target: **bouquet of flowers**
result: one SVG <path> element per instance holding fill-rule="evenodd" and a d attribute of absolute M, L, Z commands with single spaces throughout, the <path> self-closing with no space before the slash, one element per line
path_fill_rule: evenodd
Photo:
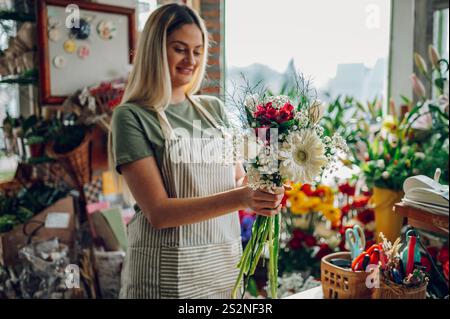
<path fill-rule="evenodd" d="M 107 131 L 109 130 L 109 124 L 114 108 L 120 104 L 125 90 L 126 82 L 124 79 L 117 79 L 106 82 L 102 82 L 96 85 L 79 90 L 65 100 L 63 104 L 67 112 L 73 112 L 78 116 L 80 121 L 89 125 L 94 124 L 98 124 Z"/>
<path fill-rule="evenodd" d="M 246 145 L 255 145 L 252 152 L 247 152 L 247 174 L 249 186 L 255 189 L 264 189 L 270 192 L 288 182 L 313 183 L 316 177 L 320 176 L 325 169 L 331 170 L 335 167 L 336 155 L 339 150 L 347 152 L 346 143 L 340 135 L 326 136 L 322 127 L 318 124 L 324 109 L 320 102 L 309 97 L 305 88 L 297 85 L 296 102 L 287 96 L 270 96 L 267 90 L 256 94 L 247 95 L 241 103 L 234 103 L 238 107 L 240 118 L 246 128 L 250 128 L 250 133 L 246 134 L 247 141 L 254 142 Z M 278 214 L 272 217 L 258 216 L 255 221 L 252 230 L 252 235 L 245 249 L 238 265 L 240 271 L 231 297 L 236 298 L 243 276 L 247 275 L 247 280 L 254 272 L 263 251 L 267 243 L 269 250 L 269 258 L 268 273 L 271 298 L 277 298 L 279 241 L 280 227 L 280 216 Z"/>

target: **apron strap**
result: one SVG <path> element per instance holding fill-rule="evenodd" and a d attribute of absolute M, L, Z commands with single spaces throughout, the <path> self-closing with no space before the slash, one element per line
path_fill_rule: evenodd
<path fill-rule="evenodd" d="M 162 130 L 163 135 L 166 141 L 173 139 L 175 137 L 172 128 L 164 110 L 157 112 L 157 117 L 159 121 L 160 126 Z"/>
<path fill-rule="evenodd" d="M 211 114 L 202 106 L 198 103 L 191 97 L 188 95 L 186 95 L 187 98 L 200 112 L 201 113 L 212 123 L 215 128 L 219 128 L 220 126 Z"/>
<path fill-rule="evenodd" d="M 165 139 L 166 141 L 175 138 L 172 127 L 171 126 L 166 115 L 165 111 L 162 110 L 157 112 L 157 116 Z M 186 97 L 197 110 L 205 116 L 211 123 L 215 128 L 221 128 L 217 121 L 214 118 L 205 108 L 198 103 L 191 97 L 187 94 Z"/>

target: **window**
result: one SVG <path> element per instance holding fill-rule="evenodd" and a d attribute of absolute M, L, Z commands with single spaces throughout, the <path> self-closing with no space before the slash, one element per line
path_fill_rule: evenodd
<path fill-rule="evenodd" d="M 156 0 L 139 0 L 138 3 L 137 9 L 138 19 L 138 30 L 140 33 L 143 29 L 147 20 L 150 15 L 152 11 L 156 9 L 158 5 Z"/>
<path fill-rule="evenodd" d="M 1 127 L 7 112 L 13 117 L 17 117 L 19 114 L 19 88 L 17 84 L 0 83 L 0 127 Z M 0 20 L 0 54 L 8 47 L 8 41 L 9 37 L 15 35 L 16 23 L 11 20 Z M 0 130 L 0 149 L 5 148 L 3 134 L 3 130 Z M 5 74 L 0 74 L 0 78 L 1 80 Z M 4 7 L 0 6 L 0 10 Z M 6 61 L 5 64 L 6 67 Z"/>
<path fill-rule="evenodd" d="M 434 23 L 433 28 L 433 44 L 436 49 L 441 57 L 448 60 L 449 56 L 449 8 L 441 10 L 437 10 L 434 12 L 433 23 Z M 437 88 L 433 87 L 433 96 L 437 95 L 436 89 Z M 447 79 L 448 77 L 448 69 L 447 71 Z"/>
<path fill-rule="evenodd" d="M 326 0 L 279 0 L 275 1 L 265 0 L 227 0 L 225 12 L 226 88 L 227 94 L 233 94 L 233 90 L 239 82 L 241 72 L 252 83 L 262 80 L 275 92 L 279 91 L 288 71 L 292 69 L 299 70 L 306 76 L 311 78 L 320 98 L 326 100 L 342 95 L 349 95 L 363 101 L 386 97 L 388 56 L 390 37 L 390 0 L 348 0 L 344 1 Z"/>

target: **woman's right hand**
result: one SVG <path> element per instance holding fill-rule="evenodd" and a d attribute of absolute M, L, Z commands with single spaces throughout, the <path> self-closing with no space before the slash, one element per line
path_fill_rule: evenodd
<path fill-rule="evenodd" d="M 241 199 L 245 207 L 249 208 L 253 211 L 258 215 L 266 216 L 268 217 L 273 216 L 279 213 L 281 208 L 281 202 L 283 198 L 285 189 L 284 187 L 280 187 L 274 190 L 273 193 L 262 189 L 254 190 L 248 186 L 243 188 L 243 196 Z"/>

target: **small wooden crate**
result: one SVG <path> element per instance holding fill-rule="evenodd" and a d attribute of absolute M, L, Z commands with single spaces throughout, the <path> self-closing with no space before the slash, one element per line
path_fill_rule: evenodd
<path fill-rule="evenodd" d="M 380 281 L 380 287 L 373 290 L 373 299 L 425 299 L 427 290 L 427 282 L 423 283 L 421 286 L 413 288 L 407 288 L 401 285 L 388 281 L 383 277 Z"/>
<path fill-rule="evenodd" d="M 20 249 L 28 244 L 29 236 L 25 235 L 25 226 L 27 234 L 37 233 L 32 237 L 32 241 L 41 241 L 48 240 L 54 237 L 58 238 L 60 242 L 72 247 L 75 239 L 76 224 L 74 204 L 74 200 L 72 196 L 68 196 L 59 200 L 52 205 L 34 216 L 26 223 L 15 226 L 11 231 L 0 234 L 0 266 L 12 266 L 19 261 L 18 253 Z M 44 224 L 48 214 L 53 212 L 64 212 L 69 213 L 70 217 L 69 225 L 67 229 L 49 228 L 44 227 L 39 228 L 41 224 Z"/>
<path fill-rule="evenodd" d="M 337 266 L 330 263 L 330 260 L 336 258 L 341 258 L 351 260 L 351 256 L 349 252 L 341 252 L 328 255 L 322 258 L 321 263 L 321 277 L 324 299 L 371 299 L 371 289 L 367 288 L 366 284 L 366 280 L 369 273 L 362 271 L 355 272 L 350 269 L 345 269 Z"/>

